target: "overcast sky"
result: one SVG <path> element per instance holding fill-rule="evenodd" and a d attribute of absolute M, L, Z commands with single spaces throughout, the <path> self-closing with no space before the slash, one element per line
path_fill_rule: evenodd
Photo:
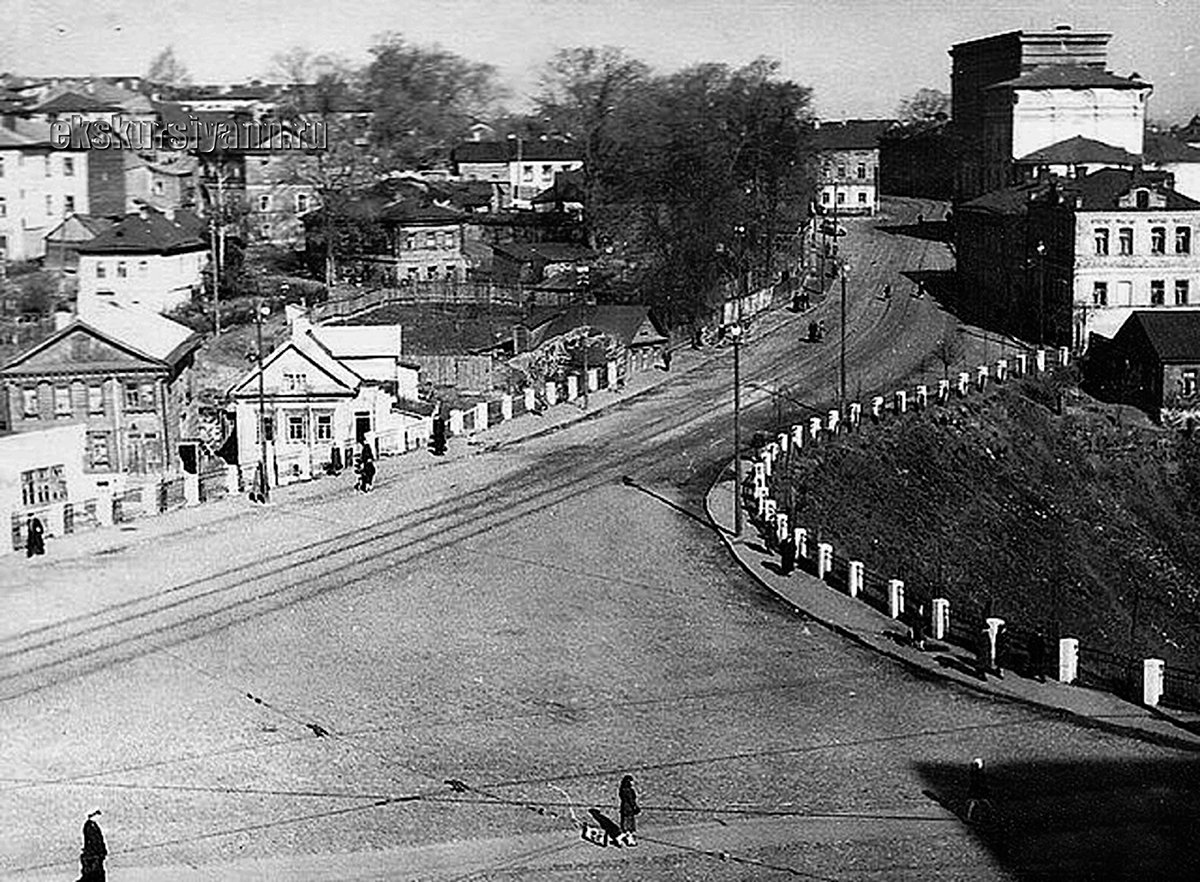
<path fill-rule="evenodd" d="M 780 59 L 786 76 L 813 88 L 817 113 L 826 118 L 891 116 L 900 98 L 926 85 L 949 91 L 949 48 L 953 43 L 1019 28 L 1047 28 L 1061 22 L 1111 32 L 1110 69 L 1119 74 L 1139 73 L 1155 85 L 1149 113 L 1154 120 L 1187 121 L 1200 107 L 1200 0 L 735 0 L 362 0 L 350 3 L 315 0 L 0 0 L 0 69 L 27 74 L 142 74 L 155 54 L 170 43 L 198 82 L 234 82 L 265 74 L 273 54 L 297 44 L 363 61 L 375 35 L 393 30 L 420 44 L 436 43 L 470 59 L 494 64 L 514 93 L 516 106 L 535 89 L 537 67 L 560 46 L 620 45 L 661 71 L 674 70 L 700 60 L 744 64 L 760 54 Z"/>

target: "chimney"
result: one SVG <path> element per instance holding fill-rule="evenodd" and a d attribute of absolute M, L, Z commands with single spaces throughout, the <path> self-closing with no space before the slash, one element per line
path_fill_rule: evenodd
<path fill-rule="evenodd" d="M 53 315 L 54 323 L 54 332 L 60 331 L 68 325 L 74 318 L 74 314 L 66 310 L 56 310 Z"/>
<path fill-rule="evenodd" d="M 284 308 L 286 319 L 290 329 L 291 338 L 296 339 L 302 337 L 310 330 L 312 326 L 304 306 L 293 304 L 285 304 Z"/>

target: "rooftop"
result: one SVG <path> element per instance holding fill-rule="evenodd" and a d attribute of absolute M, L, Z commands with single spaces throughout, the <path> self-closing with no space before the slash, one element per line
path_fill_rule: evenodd
<path fill-rule="evenodd" d="M 549 160 L 562 161 L 583 161 L 583 149 L 568 141 L 559 139 L 533 140 L 512 138 L 502 141 L 463 142 L 452 149 L 451 158 L 452 163 L 500 163 Z"/>
<path fill-rule="evenodd" d="M 200 235 L 204 223 L 193 214 L 185 210 L 176 211 L 174 220 L 153 209 L 146 209 L 143 213 L 127 215 L 90 242 L 80 245 L 78 250 L 82 253 L 159 253 L 198 250 L 206 247 Z"/>
<path fill-rule="evenodd" d="M 1072 165 L 1090 163 L 1103 163 L 1125 165 L 1138 165 L 1142 161 L 1139 156 L 1129 153 L 1123 149 L 1100 141 L 1079 136 L 1075 136 L 1040 149 L 1014 161 L 1021 164 Z"/>
<path fill-rule="evenodd" d="M 813 135 L 813 147 L 818 151 L 841 150 L 868 150 L 877 148 L 882 135 L 895 124 L 895 120 L 848 120 L 844 121 L 822 121 L 815 127 Z"/>
<path fill-rule="evenodd" d="M 1148 88 L 1149 84 L 1134 75 L 1126 78 L 1092 66 L 1077 64 L 1048 64 L 1039 67 L 1018 77 L 984 87 L 989 90 L 1063 88 L 1079 89 L 1096 88 L 1141 89 Z"/>
<path fill-rule="evenodd" d="M 1132 323 L 1140 325 L 1159 358 L 1162 362 L 1200 362 L 1200 309 L 1185 310 L 1173 309 L 1168 311 L 1146 310 L 1135 310 L 1126 321 L 1121 331 Z"/>

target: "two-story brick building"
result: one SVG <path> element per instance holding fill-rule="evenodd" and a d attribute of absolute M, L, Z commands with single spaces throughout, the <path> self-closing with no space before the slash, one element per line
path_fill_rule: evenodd
<path fill-rule="evenodd" d="M 581 148 L 568 141 L 546 137 L 533 140 L 512 137 L 504 141 L 489 141 L 467 142 L 458 145 L 451 152 L 452 167 L 459 177 L 467 181 L 485 181 L 498 184 L 501 194 L 501 207 L 531 208 L 533 199 L 540 193 L 553 186 L 559 173 L 583 169 L 584 162 Z"/>
<path fill-rule="evenodd" d="M 813 140 L 818 166 L 818 211 L 832 215 L 874 215 L 879 209 L 879 153 L 881 136 L 894 124 L 889 120 L 849 120 L 845 121 L 822 121 L 816 125 Z"/>
<path fill-rule="evenodd" d="M 94 482 L 116 490 L 143 476 L 156 476 L 179 469 L 179 443 L 196 435 L 198 405 L 193 374 L 193 355 L 201 340 L 192 330 L 148 311 L 114 302 L 102 302 L 85 309 L 76 319 L 0 369 L 0 386 L 3 390 L 0 429 L 22 432 L 63 424 L 86 424 L 85 470 Z"/>

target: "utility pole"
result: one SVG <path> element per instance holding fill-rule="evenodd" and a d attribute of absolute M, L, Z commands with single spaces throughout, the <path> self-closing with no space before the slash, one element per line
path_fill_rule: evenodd
<path fill-rule="evenodd" d="M 847 295 L 846 288 L 846 267 L 843 262 L 840 274 L 841 278 L 841 298 L 840 367 L 840 410 L 844 413 L 846 404 L 846 299 Z"/>
<path fill-rule="evenodd" d="M 742 332 L 740 321 L 732 327 L 730 332 L 732 337 L 734 350 L 734 374 L 733 378 L 734 390 L 734 520 L 735 537 L 740 537 L 743 530 L 743 509 L 741 496 L 742 490 L 742 474 L 740 452 L 740 343 Z"/>
<path fill-rule="evenodd" d="M 263 333 L 262 328 L 263 310 L 262 299 L 259 295 L 255 301 L 255 311 L 257 338 L 258 396 L 258 415 L 260 446 L 260 465 L 259 470 L 260 484 L 258 492 L 260 502 L 269 502 L 270 492 L 270 482 L 267 469 L 268 457 L 265 416 L 265 381 L 263 369 Z"/>

